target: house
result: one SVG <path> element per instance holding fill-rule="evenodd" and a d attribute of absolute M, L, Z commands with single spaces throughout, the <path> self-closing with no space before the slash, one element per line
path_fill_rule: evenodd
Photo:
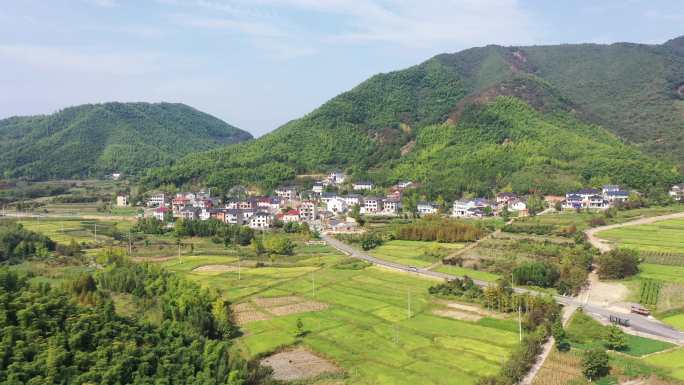
<path fill-rule="evenodd" d="M 341 198 L 336 198 L 327 202 L 326 207 L 327 205 L 327 210 L 333 213 L 333 214 L 337 214 L 346 212 L 348 210 L 348 206 L 345 200 Z"/>
<path fill-rule="evenodd" d="M 583 197 L 577 194 L 571 193 L 567 193 L 566 196 L 565 203 L 563 204 L 563 208 L 570 209 L 579 209 L 583 207 Z"/>
<path fill-rule="evenodd" d="M 439 207 L 436 203 L 432 202 L 427 202 L 423 201 L 417 203 L 417 210 L 419 214 L 420 215 L 424 215 L 437 214 L 439 211 Z"/>
<path fill-rule="evenodd" d="M 485 209 L 490 206 L 488 201 L 483 198 L 477 198 L 470 200 L 460 200 L 454 201 L 452 208 L 452 216 L 457 217 L 476 217 L 480 218 L 486 215 Z"/>
<path fill-rule="evenodd" d="M 363 199 L 363 204 L 360 209 L 360 212 L 364 214 L 375 214 L 381 212 L 383 208 L 383 202 L 382 198 L 374 197 L 367 197 Z"/>
<path fill-rule="evenodd" d="M 349 194 L 342 197 L 341 198 L 346 202 L 347 206 L 360 205 L 362 204 L 362 199 L 360 195 L 356 194 Z"/>
<path fill-rule="evenodd" d="M 343 173 L 339 171 L 334 171 L 329 174 L 327 180 L 328 178 L 329 183 L 338 185 L 344 183 L 346 179 L 346 175 Z"/>
<path fill-rule="evenodd" d="M 331 232 L 338 233 L 353 232 L 358 230 L 358 223 L 355 221 L 339 220 L 331 219 L 328 224 Z"/>
<path fill-rule="evenodd" d="M 160 221 L 165 221 L 166 218 L 170 215 L 171 215 L 172 211 L 171 209 L 162 206 L 155 209 L 153 213 L 154 218 L 155 218 Z"/>
<path fill-rule="evenodd" d="M 368 181 L 357 181 L 359 182 L 354 182 L 352 185 L 353 190 L 358 191 L 367 190 L 371 190 L 374 188 L 374 184 L 372 182 Z"/>
<path fill-rule="evenodd" d="M 297 190 L 295 187 L 291 186 L 286 186 L 282 187 L 276 188 L 275 193 L 277 196 L 283 199 L 290 200 L 295 199 L 297 196 Z"/>
<path fill-rule="evenodd" d="M 192 204 L 191 199 L 182 194 L 178 194 L 177 196 L 172 199 L 172 209 L 175 215 L 177 215 L 181 210 L 187 206 L 191 206 Z"/>
<path fill-rule="evenodd" d="M 329 202 L 335 199 L 337 199 L 337 195 L 335 193 L 329 192 L 325 192 L 321 194 L 321 198 L 320 199 L 322 203 L 327 205 Z"/>
<path fill-rule="evenodd" d="M 222 210 L 223 209 L 209 208 L 204 208 L 199 212 L 199 216 L 198 214 L 200 220 L 204 221 L 214 218 L 212 219 L 217 219 L 217 215 L 220 210 Z"/>
<path fill-rule="evenodd" d="M 584 199 L 587 200 L 592 196 L 599 195 L 603 194 L 601 190 L 590 188 L 586 188 L 588 189 L 582 189 L 576 192 L 573 193 L 580 196 Z"/>
<path fill-rule="evenodd" d="M 396 201 L 401 201 L 403 193 L 403 189 L 392 187 L 386 197 L 389 199 L 398 200 Z"/>
<path fill-rule="evenodd" d="M 182 209 L 180 211 L 178 216 L 186 220 L 194 220 L 199 219 L 199 217 L 200 209 L 195 207 L 190 206 Z"/>
<path fill-rule="evenodd" d="M 609 207 L 609 202 L 601 195 L 591 195 L 586 201 L 586 207 L 590 209 L 605 209 Z"/>
<path fill-rule="evenodd" d="M 628 201 L 630 193 L 624 190 L 620 190 L 618 191 L 612 191 L 604 192 L 603 197 L 608 203 L 610 205 L 618 203 L 624 203 Z"/>
<path fill-rule="evenodd" d="M 518 194 L 511 192 L 501 192 L 496 195 L 496 203 L 499 204 L 508 204 L 510 201 L 519 199 L 518 198 Z"/>
<path fill-rule="evenodd" d="M 410 181 L 401 181 L 397 183 L 396 186 L 402 189 L 406 189 L 414 186 L 414 182 Z"/>
<path fill-rule="evenodd" d="M 252 210 L 257 209 L 256 199 L 252 198 L 249 199 L 237 202 L 237 208 L 241 210 Z"/>
<path fill-rule="evenodd" d="M 126 195 L 117 195 L 116 202 L 116 206 L 119 207 L 127 207 L 129 203 L 129 201 L 128 203 L 129 197 Z"/>
<path fill-rule="evenodd" d="M 300 216 L 302 220 L 311 221 L 316 220 L 318 216 L 318 208 L 315 202 L 311 201 L 302 201 L 299 207 Z"/>
<path fill-rule="evenodd" d="M 153 195 L 148 199 L 146 203 L 148 207 L 165 207 L 167 203 L 167 198 L 165 194 L 163 193 L 158 193 Z"/>
<path fill-rule="evenodd" d="M 269 213 L 261 212 L 255 212 L 249 220 L 249 227 L 253 229 L 261 230 L 262 229 L 267 229 L 271 227 L 272 221 L 272 217 Z"/>
<path fill-rule="evenodd" d="M 243 225 L 246 221 L 243 210 L 235 209 L 225 209 L 221 211 L 221 218 L 216 218 L 227 224 Z"/>
<path fill-rule="evenodd" d="M 281 215 L 280 218 L 283 222 L 287 223 L 292 222 L 300 222 L 301 218 L 300 219 L 301 212 L 298 210 L 289 210 Z"/>
<path fill-rule="evenodd" d="M 400 201 L 396 199 L 384 199 L 383 204 L 382 213 L 386 215 L 396 215 L 399 213 L 400 207 Z"/>
<path fill-rule="evenodd" d="M 109 179 L 116 181 L 120 180 L 122 177 L 122 173 L 116 172 L 109 175 L 108 174 Z"/>
<path fill-rule="evenodd" d="M 509 201 L 508 206 L 509 210 L 518 212 L 527 210 L 527 207 L 526 202 L 520 199 L 514 199 L 516 200 Z"/>
<path fill-rule="evenodd" d="M 669 194 L 670 197 L 675 200 L 684 203 L 684 183 L 680 183 L 680 184 L 675 185 L 670 189 Z"/>
<path fill-rule="evenodd" d="M 316 182 L 313 184 L 312 191 L 316 194 L 322 194 L 325 189 L 325 185 L 321 182 Z"/>

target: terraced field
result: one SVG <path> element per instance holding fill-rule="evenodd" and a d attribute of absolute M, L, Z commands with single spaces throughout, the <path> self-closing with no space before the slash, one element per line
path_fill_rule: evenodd
<path fill-rule="evenodd" d="M 657 252 L 684 253 L 684 219 L 675 219 L 649 224 L 623 227 L 602 231 L 597 234 L 598 237 L 609 240 L 621 246 L 647 252 Z"/>
<path fill-rule="evenodd" d="M 435 282 L 404 274 L 347 262 L 342 256 L 331 254 L 300 259 L 291 266 L 287 267 L 287 257 L 279 257 L 272 267 L 242 267 L 239 274 L 235 270 L 209 274 L 203 269 L 196 270 L 199 264 L 236 265 L 232 257 L 186 257 L 181 264 L 178 260 L 163 262 L 167 267 L 201 282 L 208 287 L 220 290 L 236 305 L 236 311 L 244 322 L 242 327 L 244 334 L 234 347 L 250 358 L 301 341 L 301 345 L 330 360 L 345 370 L 346 374 L 336 374 L 345 384 L 474 384 L 480 376 L 496 373 L 518 340 L 514 321 L 486 318 L 471 322 L 437 316 L 431 311 L 438 305 L 431 302 L 426 289 Z M 305 337 L 298 338 L 297 319 L 302 321 Z M 322 380 L 316 384 L 328 383 Z"/>
<path fill-rule="evenodd" d="M 684 347 L 679 349 L 653 355 L 643 359 L 648 363 L 652 365 L 666 369 L 669 371 L 671 376 L 680 380 L 684 381 Z"/>

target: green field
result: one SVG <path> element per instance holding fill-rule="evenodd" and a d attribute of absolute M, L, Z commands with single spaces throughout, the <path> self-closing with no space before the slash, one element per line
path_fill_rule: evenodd
<path fill-rule="evenodd" d="M 596 236 L 615 242 L 621 246 L 647 252 L 659 252 L 684 253 L 684 219 L 675 219 L 648 224 L 644 225 L 630 226 L 607 230 L 599 232 Z"/>
<path fill-rule="evenodd" d="M 235 264 L 234 258 L 216 257 L 186 257 L 181 264 L 176 260 L 164 262 L 166 266 L 206 285 L 222 291 L 228 299 L 236 303 L 247 303 L 255 299 L 294 296 L 303 301 L 314 301 L 328 306 L 323 310 L 282 316 L 246 323 L 242 328 L 245 335 L 237 340 L 235 348 L 250 358 L 297 342 L 296 319 L 301 319 L 307 333 L 299 343 L 315 352 L 333 361 L 347 372 L 345 384 L 474 384 L 480 376 L 496 373 L 518 341 L 513 321 L 482 319 L 476 323 L 434 316 L 431 311 L 434 306 L 427 293 L 427 288 L 435 282 L 374 267 L 348 268 L 349 264 L 340 264 L 344 257 L 330 253 L 321 257 L 311 256 L 307 259 L 300 259 L 293 267 L 285 267 L 289 257 L 279 257 L 275 263 L 281 267 L 241 267 L 239 280 L 237 271 L 214 273 L 192 271 L 201 264 Z M 411 318 L 407 308 L 409 295 L 411 299 Z"/>
<path fill-rule="evenodd" d="M 639 265 L 640 272 L 637 277 L 643 278 L 675 283 L 684 283 L 684 267 L 659 265 L 646 263 L 643 263 Z"/>
<path fill-rule="evenodd" d="M 441 261 L 441 258 L 458 249 L 463 248 L 465 244 L 459 243 L 444 243 L 417 241 L 393 240 L 387 242 L 376 248 L 370 251 L 370 254 L 381 259 L 398 263 L 419 267 L 427 267 Z"/>
<path fill-rule="evenodd" d="M 680 330 L 684 330 L 684 311 L 683 313 L 671 315 L 665 316 L 667 317 L 662 318 L 662 321 Z"/>
<path fill-rule="evenodd" d="M 669 370 L 671 376 L 684 381 L 684 347 L 679 349 L 670 351 L 649 356 L 644 359 L 644 361 L 650 364 Z"/>
<path fill-rule="evenodd" d="M 476 280 L 491 282 L 497 281 L 501 276 L 496 274 L 457 266 L 453 265 L 441 265 L 436 268 L 432 270 L 453 275 L 460 276 L 467 276 Z"/>
<path fill-rule="evenodd" d="M 66 244 L 70 242 L 72 239 L 79 243 L 83 242 L 88 243 L 97 241 L 100 242 L 111 240 L 114 229 L 120 232 L 126 232 L 132 227 L 134 223 L 129 221 L 101 221 L 69 219 L 34 219 L 17 221 L 29 230 L 45 234 L 55 241 Z"/>

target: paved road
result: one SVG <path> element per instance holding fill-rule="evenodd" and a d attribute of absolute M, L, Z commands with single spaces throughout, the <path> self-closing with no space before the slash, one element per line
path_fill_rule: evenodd
<path fill-rule="evenodd" d="M 635 314 L 629 314 L 617 313 L 594 304 L 590 302 L 586 303 L 573 297 L 559 296 L 555 296 L 556 301 L 561 304 L 568 306 L 582 306 L 585 312 L 593 317 L 604 321 L 608 320 L 610 315 L 618 315 L 622 318 L 630 320 L 630 329 L 643 334 L 653 336 L 662 339 L 667 339 L 680 344 L 684 344 L 684 333 L 678 331 L 654 319 Z M 374 257 L 338 240 L 327 234 L 322 234 L 322 238 L 330 245 L 335 248 L 352 257 L 364 260 L 377 265 L 386 267 L 431 278 L 444 279 L 453 279 L 461 277 L 444 273 L 432 271 L 384 260 Z M 540 293 L 538 292 L 521 288 L 515 288 L 516 292 L 525 293 Z M 478 286 L 487 286 L 491 284 L 485 281 L 473 280 Z"/>

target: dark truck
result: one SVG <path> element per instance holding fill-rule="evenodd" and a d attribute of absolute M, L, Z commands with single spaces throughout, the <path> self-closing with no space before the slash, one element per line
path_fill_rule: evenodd
<path fill-rule="evenodd" d="M 610 322 L 614 324 L 617 324 L 622 326 L 629 327 L 630 325 L 630 320 L 626 318 L 622 318 L 618 316 L 614 315 L 610 315 L 609 318 Z"/>

